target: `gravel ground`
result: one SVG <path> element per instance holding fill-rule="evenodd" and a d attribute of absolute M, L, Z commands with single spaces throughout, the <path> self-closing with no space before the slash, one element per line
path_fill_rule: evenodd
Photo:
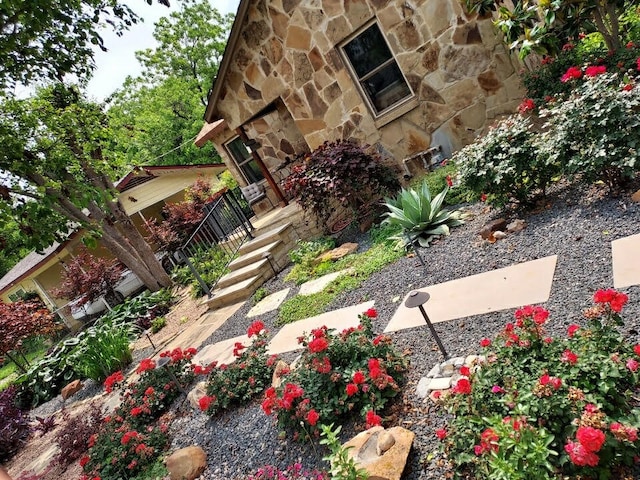
<path fill-rule="evenodd" d="M 398 302 L 410 289 L 439 283 L 555 254 L 558 258 L 550 299 L 544 305 L 552 313 L 548 329 L 551 334 L 564 334 L 569 323 L 582 323 L 581 311 L 590 305 L 595 289 L 612 287 L 611 241 L 640 231 L 640 204 L 631 202 L 628 194 L 617 198 L 606 197 L 597 188 L 577 189 L 556 190 L 535 212 L 502 211 L 490 210 L 481 204 L 466 207 L 473 216 L 464 226 L 454 230 L 450 236 L 421 251 L 428 265 L 426 272 L 415 257 L 402 259 L 370 277 L 360 289 L 340 295 L 328 309 L 335 309 L 374 299 L 379 315 L 374 324 L 377 331 L 382 331 L 398 307 Z M 257 401 L 247 406 L 212 418 L 182 406 L 171 428 L 174 438 L 172 449 L 198 443 L 208 452 L 209 464 L 201 479 L 238 479 L 267 463 L 283 468 L 298 461 L 308 468 L 325 468 L 323 447 L 280 439 L 273 418 L 264 416 Z M 400 414 L 393 417 L 394 422 L 409 428 L 417 434 L 403 479 L 409 480 L 445 478 L 439 455 L 429 455 L 439 449 L 433 430 L 444 425 L 445 419 L 442 413 L 415 396 L 415 385 L 441 358 L 425 327 L 392 333 L 392 337 L 399 348 L 410 352 L 411 366 L 402 398 L 398 400 Z M 513 316 L 513 310 L 508 310 L 435 325 L 449 353 L 457 355 L 477 353 L 480 338 L 494 336 Z M 528 225 L 525 230 L 492 244 L 481 240 L 477 233 L 484 224 L 499 216 L 524 219 Z M 247 318 L 248 303 L 205 342 L 212 343 L 244 333 L 252 320 Z M 624 329 L 633 342 L 638 340 L 637 321 L 640 310 L 640 287 L 624 289 L 631 296 L 623 317 L 628 321 Z M 293 287 L 289 296 L 296 294 L 297 286 L 283 282 L 286 271 L 265 285 L 270 293 L 288 286 Z M 271 332 L 278 331 L 273 325 L 277 311 L 260 317 Z M 364 236 L 348 231 L 339 241 L 365 241 Z M 342 437 L 345 441 L 355 433 L 354 425 L 345 425 Z"/>

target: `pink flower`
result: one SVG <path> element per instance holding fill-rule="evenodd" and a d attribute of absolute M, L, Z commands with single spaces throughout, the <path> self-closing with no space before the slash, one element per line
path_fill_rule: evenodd
<path fill-rule="evenodd" d="M 435 432 L 436 436 L 439 440 L 443 440 L 446 438 L 447 434 L 447 433 L 446 429 L 437 429 Z"/>
<path fill-rule="evenodd" d="M 576 433 L 576 438 L 586 451 L 591 452 L 598 452 L 602 447 L 605 441 L 605 434 L 601 430 L 588 426 L 580 426 Z"/>
<path fill-rule="evenodd" d="M 573 66 L 571 67 L 569 67 L 569 68 L 561 78 L 560 82 L 565 83 L 574 79 L 578 79 L 582 76 L 582 72 L 580 68 Z"/>
<path fill-rule="evenodd" d="M 602 65 L 598 65 L 600 66 L 590 66 L 586 68 L 585 72 L 585 76 L 592 77 L 594 77 L 601 74 L 606 73 L 606 66 Z"/>
<path fill-rule="evenodd" d="M 574 365 L 576 364 L 578 360 L 578 356 L 573 352 L 572 351 L 567 349 L 562 353 L 561 360 L 563 362 L 570 363 L 568 364 Z"/>
<path fill-rule="evenodd" d="M 562 48 L 563 51 L 569 51 L 574 49 L 576 47 L 571 43 L 567 43 L 563 45 Z"/>
<path fill-rule="evenodd" d="M 551 377 L 551 384 L 554 389 L 555 390 L 556 390 L 560 389 L 562 385 L 562 381 L 560 378 L 556 377 Z"/>
<path fill-rule="evenodd" d="M 626 363 L 627 368 L 632 372 L 634 372 L 635 373 L 637 371 L 640 364 L 634 359 L 628 359 Z"/>
<path fill-rule="evenodd" d="M 639 57 L 636 62 L 637 64 L 637 70 L 639 70 L 640 72 L 640 57 Z"/>
<path fill-rule="evenodd" d="M 492 388 L 492 393 L 504 393 L 505 391 L 502 387 L 498 385 L 494 385 Z"/>

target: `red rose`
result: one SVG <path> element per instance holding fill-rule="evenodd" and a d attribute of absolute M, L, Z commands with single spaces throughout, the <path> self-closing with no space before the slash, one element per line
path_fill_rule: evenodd
<path fill-rule="evenodd" d="M 470 370 L 468 366 L 464 365 L 460 368 L 460 374 L 464 376 L 470 376 Z"/>
<path fill-rule="evenodd" d="M 574 365 L 576 364 L 578 360 L 578 356 L 573 352 L 572 351 L 567 349 L 562 353 L 561 360 L 563 362 L 570 363 L 568 364 Z"/>
<path fill-rule="evenodd" d="M 205 411 L 208 410 L 211 404 L 214 400 L 214 398 L 210 396 L 204 396 L 197 402 L 199 403 L 199 407 L 201 411 Z"/>
<path fill-rule="evenodd" d="M 594 467 L 598 465 L 599 457 L 595 453 L 587 451 L 581 443 L 568 442 L 565 446 L 565 450 L 569 455 L 571 460 L 575 465 L 582 466 L 590 466 Z"/>
<path fill-rule="evenodd" d="M 363 372 L 359 371 L 355 371 L 353 375 L 352 380 L 355 384 L 361 384 L 365 382 L 366 380 L 366 378 Z"/>
<path fill-rule="evenodd" d="M 376 309 L 372 308 L 368 308 L 370 309 L 366 310 L 365 315 L 369 317 L 370 318 L 376 318 L 378 315 Z"/>
<path fill-rule="evenodd" d="M 578 428 L 576 434 L 576 438 L 586 451 L 591 452 L 598 452 L 601 448 L 605 441 L 605 434 L 600 430 L 592 427 L 586 426 L 582 426 Z"/>
<path fill-rule="evenodd" d="M 366 414 L 365 420 L 366 419 L 367 428 L 372 428 L 373 426 L 377 426 L 381 425 L 382 420 L 381 417 L 376 414 L 373 410 L 369 410 Z"/>
<path fill-rule="evenodd" d="M 315 426 L 318 421 L 320 416 L 319 415 L 315 410 L 316 409 L 311 409 L 307 414 L 306 418 L 308 423 L 312 426 Z"/>
<path fill-rule="evenodd" d="M 452 393 L 463 394 L 470 394 L 471 392 L 471 385 L 470 381 L 466 378 L 462 377 L 456 383 L 452 390 L 454 392 Z"/>
<path fill-rule="evenodd" d="M 435 432 L 436 436 L 439 440 L 443 440 L 446 438 L 447 434 L 447 433 L 446 429 L 437 429 Z"/>
<path fill-rule="evenodd" d="M 485 348 L 491 345 L 491 340 L 487 339 L 488 338 L 483 338 L 480 342 L 480 346 L 484 348 Z"/>
<path fill-rule="evenodd" d="M 264 328 L 264 323 L 261 321 L 256 321 L 251 324 L 247 331 L 247 336 L 252 337 L 254 335 L 258 335 Z"/>
<path fill-rule="evenodd" d="M 328 343 L 327 339 L 323 337 L 319 337 L 311 341 L 308 345 L 309 350 L 313 353 L 318 353 L 323 351 L 327 349 L 328 347 Z"/>
<path fill-rule="evenodd" d="M 568 327 L 568 335 L 571 339 L 580 328 L 578 325 L 574 324 L 573 324 Z"/>
<path fill-rule="evenodd" d="M 348 383 L 346 387 L 346 395 L 350 397 L 356 394 L 359 390 L 358 385 L 357 385 L 354 383 Z"/>

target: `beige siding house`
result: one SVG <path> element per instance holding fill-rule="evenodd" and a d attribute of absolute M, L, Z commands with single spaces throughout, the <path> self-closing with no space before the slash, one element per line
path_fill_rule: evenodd
<path fill-rule="evenodd" d="M 517 62 L 507 51 L 496 34 L 491 19 L 466 13 L 458 0 L 241 0 L 224 56 L 210 95 L 205 117 L 206 123 L 196 141 L 199 146 L 211 140 L 240 184 L 258 183 L 266 186 L 272 204 L 284 201 L 278 184 L 289 172 L 291 159 L 297 154 L 314 149 L 325 141 L 352 138 L 373 146 L 399 174 L 411 175 L 428 166 L 433 157 L 446 157 L 478 135 L 498 116 L 514 112 L 522 97 Z"/>
<path fill-rule="evenodd" d="M 201 177 L 209 181 L 215 187 L 218 181 L 217 176 L 227 168 L 223 165 L 213 163 L 212 165 L 160 166 L 139 167 L 129 173 L 116 184 L 122 202 L 127 213 L 141 232 L 146 235 L 144 224 L 145 219 L 161 218 L 161 210 L 166 203 L 175 203 L 184 200 L 185 190 Z M 62 244 L 55 244 L 40 253 L 32 252 L 20 262 L 0 280 L 0 300 L 8 302 L 17 300 L 22 292 L 36 292 L 49 308 L 57 310 L 65 306 L 67 300 L 56 298 L 50 293 L 59 286 L 64 262 L 72 256 L 81 243 L 81 232 L 77 232 Z M 99 244 L 96 250 L 90 252 L 96 256 L 111 257 L 110 253 Z M 67 320 L 72 320 L 68 310 L 62 309 L 59 313 Z"/>

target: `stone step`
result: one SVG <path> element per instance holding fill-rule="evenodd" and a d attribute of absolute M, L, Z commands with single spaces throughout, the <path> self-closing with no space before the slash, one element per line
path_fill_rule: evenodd
<path fill-rule="evenodd" d="M 262 275 L 257 275 L 224 288 L 216 288 L 212 293 L 212 297 L 206 300 L 206 304 L 210 310 L 225 306 L 248 299 L 266 280 Z"/>
<path fill-rule="evenodd" d="M 253 239 L 241 246 L 238 252 L 241 256 L 257 250 L 266 245 L 273 243 L 278 240 L 281 240 L 287 244 L 289 240 L 293 240 L 294 232 L 291 223 L 287 223 L 276 228 L 268 230 L 264 233 L 260 234 Z"/>
<path fill-rule="evenodd" d="M 263 258 L 263 259 L 249 264 L 236 270 L 234 270 L 222 277 L 217 284 L 215 288 L 224 288 L 252 277 L 260 275 L 269 277 L 273 275 L 273 270 L 267 258 Z"/>
<path fill-rule="evenodd" d="M 246 266 L 260 261 L 265 258 L 267 254 L 272 254 L 277 250 L 286 248 L 281 240 L 277 240 L 272 243 L 263 246 L 240 256 L 231 262 L 228 267 L 231 272 L 238 270 Z"/>

